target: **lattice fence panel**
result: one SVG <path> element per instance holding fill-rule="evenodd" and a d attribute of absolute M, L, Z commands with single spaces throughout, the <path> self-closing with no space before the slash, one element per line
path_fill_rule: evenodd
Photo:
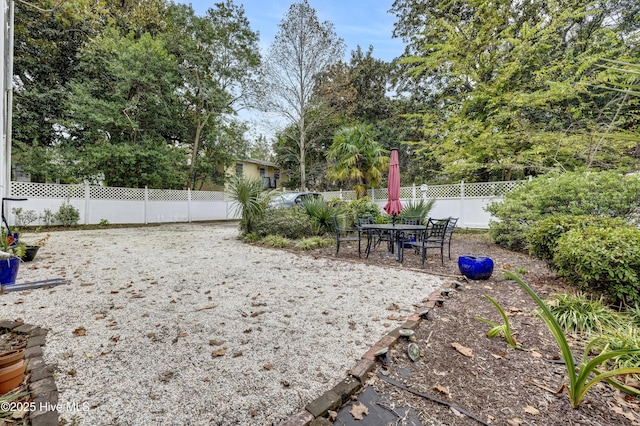
<path fill-rule="evenodd" d="M 174 190 L 152 189 L 148 189 L 148 199 L 151 201 L 188 201 L 188 192 L 181 190 Z"/>
<path fill-rule="evenodd" d="M 144 188 L 131 188 L 113 187 L 91 186 L 90 189 L 90 199 L 116 200 L 139 201 L 144 201 Z"/>
<path fill-rule="evenodd" d="M 19 182 L 11 182 L 11 196 L 19 198 L 23 197 L 26 198 L 84 198 L 84 185 L 51 184 L 43 183 Z"/>
<path fill-rule="evenodd" d="M 341 195 L 341 192 L 339 191 L 331 191 L 329 192 L 324 192 L 322 193 L 323 197 L 326 201 L 330 201 L 334 199 L 334 198 L 338 198 L 339 199 Z"/>
<path fill-rule="evenodd" d="M 226 201 L 226 196 L 224 192 L 216 191 L 218 192 L 206 191 L 191 191 L 191 197 L 192 201 Z"/>
<path fill-rule="evenodd" d="M 356 199 L 355 195 L 355 191 L 342 191 L 342 199 L 345 201 L 351 201 Z"/>
<path fill-rule="evenodd" d="M 400 198 L 403 199 L 413 199 L 414 192 L 413 187 L 401 187 L 400 192 Z M 386 194 L 385 196 L 385 200 L 387 198 Z M 418 195 L 416 196 L 419 196 L 419 192 Z"/>
<path fill-rule="evenodd" d="M 387 188 L 382 188 L 378 189 L 374 189 L 372 198 L 375 200 L 386 200 L 388 197 L 388 192 Z"/>
<path fill-rule="evenodd" d="M 499 196 L 503 196 L 508 192 L 513 189 L 524 184 L 524 181 L 510 181 L 508 182 L 496 182 L 474 183 L 466 184 L 464 185 L 465 197 L 476 197 Z"/>
<path fill-rule="evenodd" d="M 435 198 L 459 198 L 461 195 L 461 191 L 460 184 L 456 184 L 454 185 L 431 185 L 427 186 L 427 190 L 426 195 L 428 199 Z"/>

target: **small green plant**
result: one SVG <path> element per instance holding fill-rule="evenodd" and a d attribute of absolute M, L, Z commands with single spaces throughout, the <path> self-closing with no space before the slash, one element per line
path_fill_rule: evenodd
<path fill-rule="evenodd" d="M 27 210 L 25 211 L 21 208 L 13 208 L 12 211 L 15 216 L 15 224 L 19 227 L 26 226 L 38 219 L 37 213 L 33 210 Z"/>
<path fill-rule="evenodd" d="M 513 336 L 511 330 L 509 321 L 505 311 L 495 300 L 488 295 L 485 294 L 484 297 L 488 299 L 494 306 L 500 314 L 503 320 L 503 324 L 499 324 L 493 321 L 483 318 L 479 317 L 475 318 L 490 325 L 493 327 L 486 333 L 487 337 L 492 338 L 502 334 L 509 345 L 511 347 L 515 349 L 521 349 L 517 341 Z"/>
<path fill-rule="evenodd" d="M 288 247 L 290 245 L 291 241 L 287 238 L 277 235 L 268 235 L 259 241 L 259 245 L 260 244 L 271 247 L 284 248 Z"/>
<path fill-rule="evenodd" d="M 40 219 L 44 224 L 46 226 L 51 226 L 55 223 L 56 219 L 55 218 L 55 214 L 49 209 L 45 209 L 43 213 L 40 215 Z"/>
<path fill-rule="evenodd" d="M 588 334 L 613 329 L 617 329 L 621 324 L 621 319 L 617 313 L 603 304 L 602 299 L 590 300 L 582 291 L 575 294 L 557 294 L 551 300 L 547 301 L 547 305 L 558 322 L 565 332 L 580 333 Z"/>
<path fill-rule="evenodd" d="M 295 247 L 304 250 L 310 250 L 327 247 L 331 246 L 335 244 L 335 240 L 331 238 L 326 238 L 318 236 L 313 236 L 315 237 L 305 238 L 299 241 L 295 245 Z"/>
<path fill-rule="evenodd" d="M 584 351 L 582 360 L 579 366 L 576 366 L 571 349 L 560 325 L 547 305 L 518 274 L 505 270 L 504 274 L 507 279 L 513 280 L 534 299 L 539 308 L 539 315 L 546 324 L 554 337 L 560 349 L 568 377 L 569 385 L 563 385 L 567 392 L 572 408 L 578 408 L 586 393 L 592 386 L 601 381 L 605 381 L 620 389 L 625 387 L 611 378 L 615 376 L 626 374 L 640 374 L 640 368 L 636 367 L 614 369 L 602 372 L 597 369 L 608 361 L 622 356 L 640 353 L 640 349 L 636 348 L 630 349 L 621 349 L 602 352 L 589 362 L 588 355 L 600 339 L 595 339 L 588 343 Z M 590 378 L 593 373 L 594 377 Z"/>
<path fill-rule="evenodd" d="M 243 241 L 247 243 L 253 243 L 257 242 L 262 238 L 258 233 L 254 232 L 250 233 L 248 233 L 243 236 Z"/>
<path fill-rule="evenodd" d="M 72 205 L 67 201 L 62 204 L 59 208 L 58 212 L 54 216 L 56 220 L 62 223 L 62 225 L 67 227 L 77 225 L 79 221 L 80 217 L 79 210 Z"/>
<path fill-rule="evenodd" d="M 29 396 L 28 392 L 20 390 L 20 388 L 16 388 L 0 396 L 0 405 L 9 407 L 10 403 L 25 400 Z M 0 419 L 6 418 L 10 418 L 14 412 L 7 410 L 0 410 Z M 25 402 L 25 407 L 29 403 Z"/>
<path fill-rule="evenodd" d="M 640 348 L 640 332 L 638 328 L 632 326 L 630 327 L 623 327 L 609 330 L 601 336 L 596 347 L 599 351 L 610 350 L 618 350 L 633 347 Z M 638 353 L 625 355 L 612 360 L 613 365 L 618 368 L 636 367 L 640 365 L 640 352 Z"/>
<path fill-rule="evenodd" d="M 103 218 L 102 220 L 101 218 L 98 225 L 102 227 L 107 227 L 109 225 L 109 221 L 108 220 Z"/>

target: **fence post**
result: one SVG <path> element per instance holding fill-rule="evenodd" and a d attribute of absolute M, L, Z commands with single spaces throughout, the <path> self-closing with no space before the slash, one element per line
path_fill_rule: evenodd
<path fill-rule="evenodd" d="M 340 200 L 343 200 L 343 192 L 342 188 L 340 188 L 340 192 L 339 195 L 340 193 L 339 197 L 340 195 Z"/>
<path fill-rule="evenodd" d="M 148 209 L 148 205 L 147 207 L 149 196 L 148 192 L 148 188 L 145 184 L 144 193 L 144 223 L 145 225 L 148 224 L 148 219 L 147 215 Z"/>
<path fill-rule="evenodd" d="M 461 181 L 460 186 L 460 221 L 463 225 L 467 225 L 465 224 L 464 213 L 464 206 L 465 192 L 464 181 Z"/>
<path fill-rule="evenodd" d="M 191 223 L 191 189 L 189 188 L 187 188 L 187 197 L 188 195 L 187 204 L 187 217 L 188 223 Z"/>
<path fill-rule="evenodd" d="M 87 225 L 89 224 L 90 204 L 90 190 L 89 183 L 85 181 L 84 189 L 85 209 L 84 219 L 84 224 Z"/>

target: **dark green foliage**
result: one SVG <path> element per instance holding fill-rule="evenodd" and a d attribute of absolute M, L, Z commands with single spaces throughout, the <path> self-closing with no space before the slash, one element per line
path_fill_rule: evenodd
<path fill-rule="evenodd" d="M 512 250 L 524 250 L 526 246 L 526 234 L 530 226 L 547 217 L 558 214 L 577 215 L 592 215 L 606 217 L 616 217 L 632 219 L 640 212 L 640 178 L 632 175 L 625 175 L 612 171 L 605 172 L 575 172 L 542 176 L 534 179 L 523 186 L 507 193 L 503 202 L 489 204 L 485 209 L 497 219 L 489 224 L 489 233 L 496 243 Z"/>
<path fill-rule="evenodd" d="M 336 213 L 332 207 L 322 198 L 308 198 L 302 202 L 302 210 L 310 217 L 313 230 L 318 234 L 322 234 L 333 230 L 332 216 Z"/>
<path fill-rule="evenodd" d="M 560 325 L 566 333 L 584 333 L 588 334 L 596 332 L 602 333 L 620 327 L 623 321 L 619 314 L 603 303 L 602 299 L 592 299 L 583 293 L 575 294 L 557 294 L 551 301 L 547 301 L 550 310 L 553 314 Z"/>
<path fill-rule="evenodd" d="M 560 276 L 564 277 L 572 284 L 585 288 L 589 288 L 606 292 L 612 297 L 613 301 L 637 305 L 640 301 L 640 229 L 633 226 L 628 226 L 617 228 L 602 228 L 595 226 L 588 226 L 583 228 L 576 228 L 569 231 L 559 239 L 553 260 Z"/>
<path fill-rule="evenodd" d="M 354 200 L 350 202 L 345 204 L 345 212 L 349 218 L 352 224 L 354 224 L 356 216 L 363 217 L 372 216 L 376 220 L 381 214 L 381 210 L 379 206 L 375 203 L 367 196 Z"/>
<path fill-rule="evenodd" d="M 590 225 L 602 228 L 620 228 L 628 225 L 628 222 L 620 218 L 603 217 L 588 215 L 555 215 L 542 220 L 529 227 L 526 237 L 528 251 L 533 256 L 545 260 L 552 260 L 556 250 L 558 239 L 571 229 L 578 228 L 583 228 Z"/>
<path fill-rule="evenodd" d="M 268 235 L 278 235 L 290 239 L 298 239 L 314 235 L 311 218 L 301 209 L 297 208 L 285 209 L 278 208 L 276 209 L 267 209 L 264 213 L 255 223 L 255 231 L 259 236 L 264 237 Z"/>
<path fill-rule="evenodd" d="M 430 211 L 435 203 L 435 198 L 425 202 L 422 198 L 421 200 L 416 202 L 410 201 L 402 206 L 403 208 L 400 214 L 400 218 L 407 217 L 421 217 L 421 222 L 419 223 L 425 224 Z"/>
<path fill-rule="evenodd" d="M 60 222 L 61 222 L 63 226 L 73 226 L 78 224 L 80 217 L 79 210 L 72 205 L 67 201 L 60 206 L 58 211 L 55 215 L 55 219 Z"/>

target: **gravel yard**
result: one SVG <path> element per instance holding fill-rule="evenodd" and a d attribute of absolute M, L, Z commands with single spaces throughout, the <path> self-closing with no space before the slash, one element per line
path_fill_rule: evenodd
<path fill-rule="evenodd" d="M 423 299 L 446 282 L 441 278 L 419 272 L 328 259 L 252 246 L 238 241 L 235 224 L 173 224 L 150 227 L 54 232 L 33 263 L 22 263 L 17 282 L 65 276 L 71 285 L 0 295 L 0 319 L 18 319 L 50 329 L 44 350 L 46 362 L 56 365 L 56 380 L 60 393 L 58 402 L 79 408 L 61 413 L 61 419 L 83 425 L 176 424 L 248 424 L 267 425 L 284 420 L 345 377 L 345 372 L 382 336 L 403 322 Z"/>

